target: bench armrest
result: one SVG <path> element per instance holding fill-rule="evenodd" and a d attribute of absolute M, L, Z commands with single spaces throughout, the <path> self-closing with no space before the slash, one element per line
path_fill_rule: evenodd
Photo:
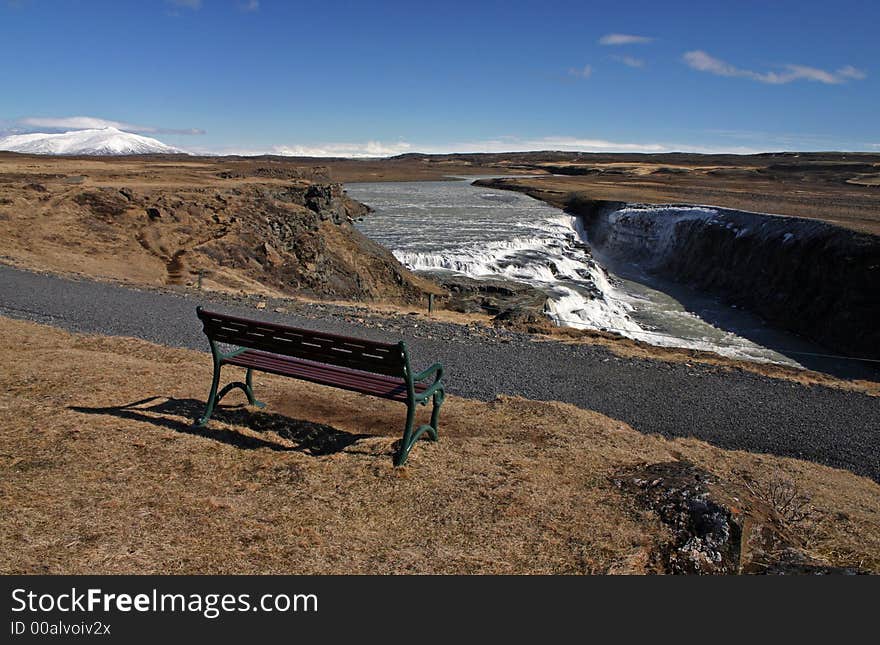
<path fill-rule="evenodd" d="M 438 383 L 442 378 L 443 372 L 443 368 L 442 364 L 438 362 L 439 363 L 435 363 L 425 370 L 417 374 L 412 377 L 414 382 L 423 381 L 436 372 L 434 383 Z"/>
<path fill-rule="evenodd" d="M 443 383 L 439 379 L 430 385 L 426 390 L 416 395 L 415 398 L 416 401 L 425 401 L 429 399 L 439 390 L 444 389 Z"/>
<path fill-rule="evenodd" d="M 246 348 L 239 347 L 227 353 L 217 352 L 219 360 L 226 360 L 232 358 L 241 354 L 245 352 Z"/>

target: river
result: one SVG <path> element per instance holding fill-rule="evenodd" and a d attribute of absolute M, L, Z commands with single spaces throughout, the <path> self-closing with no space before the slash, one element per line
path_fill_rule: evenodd
<path fill-rule="evenodd" d="M 797 336 L 772 328 L 756 316 L 723 303 L 718 299 L 652 276 L 638 265 L 591 253 L 577 218 L 524 194 L 472 186 L 473 177 L 450 181 L 353 183 L 345 185 L 349 195 L 376 210 L 356 224 L 363 233 L 390 249 L 403 264 L 416 271 L 450 271 L 476 278 L 499 278 L 527 283 L 543 290 L 548 295 L 546 314 L 559 325 L 606 330 L 656 345 L 713 351 L 726 357 L 847 373 L 853 365 L 823 356 L 830 352 Z"/>

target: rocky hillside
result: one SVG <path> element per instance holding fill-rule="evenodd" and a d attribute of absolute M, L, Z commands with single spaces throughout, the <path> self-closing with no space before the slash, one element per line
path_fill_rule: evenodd
<path fill-rule="evenodd" d="M 200 273 L 205 287 L 229 290 L 262 291 L 323 298 L 412 302 L 423 299 L 423 291 L 436 289 L 429 282 L 408 272 L 388 251 L 363 236 L 350 224 L 369 210 L 348 197 L 340 185 L 314 178 L 277 177 L 277 172 L 230 173 L 213 166 L 207 174 L 189 165 L 127 162 L 123 168 L 104 162 L 82 163 L 84 175 L 68 175 L 66 165 L 52 169 L 60 172 L 0 172 L 0 252 L 6 261 L 31 268 L 81 273 L 151 284 L 196 284 Z"/>

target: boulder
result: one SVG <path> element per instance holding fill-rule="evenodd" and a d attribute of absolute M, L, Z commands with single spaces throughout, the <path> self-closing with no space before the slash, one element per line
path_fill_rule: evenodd
<path fill-rule="evenodd" d="M 612 480 L 619 489 L 633 498 L 637 508 L 654 514 L 668 530 L 668 537 L 657 551 L 658 564 L 669 574 L 861 574 L 859 570 L 832 566 L 817 560 L 806 553 L 804 545 L 789 528 L 785 517 L 766 500 L 758 497 L 748 487 L 722 480 L 711 473 L 686 461 L 657 463 L 629 469 L 615 475 Z"/>

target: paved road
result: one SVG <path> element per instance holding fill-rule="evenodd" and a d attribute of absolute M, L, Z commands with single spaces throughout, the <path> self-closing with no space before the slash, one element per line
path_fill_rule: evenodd
<path fill-rule="evenodd" d="M 617 357 L 603 348 L 531 341 L 527 335 L 482 330 L 441 323 L 431 323 L 405 316 L 395 318 L 357 317 L 336 307 L 301 305 L 294 315 L 255 311 L 252 303 L 203 295 L 134 289 L 85 280 L 76 281 L 0 267 L 0 315 L 45 323 L 73 331 L 138 337 L 166 345 L 208 350 L 194 311 L 196 304 L 209 304 L 217 310 L 272 319 L 291 324 L 387 340 L 405 339 L 417 360 L 440 360 L 447 366 L 450 393 L 487 400 L 502 392 L 534 399 L 564 401 L 623 420 L 642 432 L 674 436 L 694 436 L 719 446 L 802 458 L 842 468 L 880 480 L 880 398 L 822 387 L 807 387 L 746 372 Z"/>

